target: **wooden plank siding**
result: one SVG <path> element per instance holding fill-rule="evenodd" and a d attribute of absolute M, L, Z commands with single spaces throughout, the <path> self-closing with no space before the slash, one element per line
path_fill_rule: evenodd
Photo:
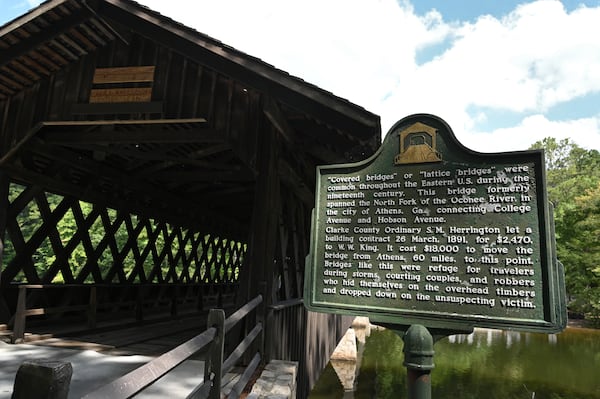
<path fill-rule="evenodd" d="M 94 84 L 122 83 L 143 82 L 153 82 L 154 80 L 155 66 L 137 66 L 132 67 L 96 68 L 92 82 Z"/>
<path fill-rule="evenodd" d="M 141 88 L 123 88 L 101 89 L 92 89 L 90 96 L 90 103 L 116 103 L 139 102 L 149 102 L 151 99 L 152 91 L 152 87 L 145 87 Z"/>

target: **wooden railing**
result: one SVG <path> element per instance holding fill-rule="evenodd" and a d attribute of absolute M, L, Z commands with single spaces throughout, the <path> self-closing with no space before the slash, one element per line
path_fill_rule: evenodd
<path fill-rule="evenodd" d="M 198 398 L 221 399 L 221 378 L 233 368 L 261 335 L 262 329 L 262 312 L 257 308 L 263 301 L 262 296 L 258 295 L 226 319 L 223 309 L 211 309 L 208 318 L 207 330 L 188 341 L 108 384 L 84 396 L 85 399 L 109 398 L 114 399 L 126 398 L 136 394 L 156 381 L 195 353 L 209 346 L 205 360 L 204 381 L 188 395 L 187 399 Z M 256 309 L 257 322 L 252 329 L 224 361 L 224 351 L 225 335 L 235 326 L 243 320 L 247 320 L 250 313 Z M 228 399 L 237 399 L 240 395 L 261 361 L 260 351 L 251 352 L 252 359 L 245 368 L 240 378 L 230 392 Z"/>
<path fill-rule="evenodd" d="M 30 284 L 18 285 L 18 293 L 15 314 L 11 322 L 13 332 L 12 343 L 22 342 L 26 330 L 27 318 L 34 316 L 75 314 L 82 316 L 85 325 L 75 328 L 79 330 L 96 328 L 98 324 L 99 314 L 104 313 L 114 320 L 117 314 L 122 313 L 125 321 L 128 317 L 131 321 L 143 321 L 149 312 L 153 318 L 160 317 L 172 317 L 188 313 L 195 313 L 217 307 L 226 307 L 234 302 L 234 291 L 228 292 L 224 287 L 213 284 L 134 284 L 130 285 L 104 284 Z M 34 307 L 28 308 L 28 297 L 37 290 L 54 298 L 61 305 L 49 303 L 42 307 L 39 301 L 34 301 Z M 79 293 L 79 297 L 63 300 L 60 295 L 52 295 L 52 293 L 60 290 Z"/>

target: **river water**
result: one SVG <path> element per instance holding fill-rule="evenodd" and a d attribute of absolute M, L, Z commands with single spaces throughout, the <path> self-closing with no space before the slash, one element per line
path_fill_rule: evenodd
<path fill-rule="evenodd" d="M 552 335 L 477 329 L 473 334 L 456 336 L 443 339 L 435 344 L 434 369 L 431 374 L 432 384 L 432 398 L 437 399 L 497 399 L 600 399 L 600 330 L 579 328 L 568 328 L 563 333 Z M 356 377 L 352 387 L 346 380 L 346 390 L 342 385 L 335 370 L 329 363 L 310 395 L 309 399 L 365 399 L 369 398 L 386 399 L 406 398 L 406 371 L 403 365 L 403 342 L 393 331 L 375 328 L 359 350 L 362 354 L 355 372 Z"/>

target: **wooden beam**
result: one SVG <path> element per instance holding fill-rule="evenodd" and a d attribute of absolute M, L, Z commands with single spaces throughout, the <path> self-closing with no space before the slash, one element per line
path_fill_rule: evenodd
<path fill-rule="evenodd" d="M 145 125 L 160 125 L 183 124 L 188 124 L 205 123 L 208 121 L 204 118 L 183 118 L 181 119 L 162 119 L 140 120 L 93 120 L 71 121 L 48 121 L 42 122 L 43 126 L 54 127 L 54 126 L 63 127 L 71 127 L 75 126 L 79 127 L 84 126 L 110 126 Z"/>
<path fill-rule="evenodd" d="M 164 106 L 162 101 L 150 101 L 148 102 L 128 102 L 106 103 L 101 102 L 72 104 L 71 107 L 71 114 L 78 115 L 95 115 L 118 114 L 136 114 L 140 113 L 151 114 L 162 114 L 164 110 Z"/>
<path fill-rule="evenodd" d="M 350 161 L 343 156 L 343 155 L 328 149 L 324 147 L 317 144 L 311 143 L 303 143 L 303 147 L 306 152 L 314 157 L 324 164 L 327 163 L 346 163 Z"/>
<path fill-rule="evenodd" d="M 37 62 L 30 56 L 24 56 L 22 57 L 21 57 L 20 61 L 39 72 L 47 76 L 51 73 L 48 69 Z"/>
<path fill-rule="evenodd" d="M 258 177 L 256 181 L 248 245 L 248 252 L 244 260 L 246 266 L 240 271 L 238 301 L 243 302 L 260 292 L 265 297 L 265 305 L 269 305 L 276 301 L 275 292 L 277 285 L 277 277 L 274 261 L 276 257 L 277 228 L 279 221 L 281 203 L 280 190 L 280 183 L 277 169 L 280 146 L 274 130 L 264 125 L 264 131 L 259 138 L 257 160 Z"/>
<path fill-rule="evenodd" d="M 281 135 L 288 143 L 292 145 L 296 145 L 297 141 L 295 136 L 296 134 L 294 130 L 289 123 L 281 111 L 280 107 L 277 104 L 273 98 L 269 97 L 266 101 L 266 103 L 263 111 L 269 120 Z"/>
<path fill-rule="evenodd" d="M 81 33 L 79 32 L 77 28 L 74 28 L 69 31 L 69 35 L 73 36 L 87 48 L 87 50 L 91 51 L 95 50 L 98 46 L 96 44 L 92 43 L 90 39 Z M 82 26 L 77 27 L 82 29 L 83 25 L 83 23 Z M 94 37 L 96 37 L 95 34 Z"/>
<path fill-rule="evenodd" d="M 57 7 L 67 2 L 69 0 L 52 0 L 45 2 L 36 8 L 11 22 L 10 24 L 6 25 L 0 29 L 0 37 L 2 37 L 30 22 L 36 18 Z"/>
<path fill-rule="evenodd" d="M 65 32 L 78 25 L 94 15 L 86 8 L 83 9 L 52 23 L 45 27 L 40 33 L 33 35 L 26 39 L 22 40 L 6 49 L 3 50 L 3 55 L 0 61 L 0 66 L 3 66 L 14 59 L 26 54 L 30 51 L 35 49 L 42 44 L 53 40 Z M 15 22 L 4 29 L 0 30 L 0 37 L 21 26 L 21 23 L 33 22 L 33 18 L 28 18 L 24 22 L 20 19 Z M 45 7 L 39 7 L 47 11 L 63 1 L 58 2 L 50 2 L 51 8 Z M 42 14 L 38 10 L 35 14 L 36 17 Z"/>
<path fill-rule="evenodd" d="M 52 250 L 55 255 L 55 259 L 51 267 L 47 269 L 42 277 L 42 282 L 51 283 L 54 279 L 59 271 L 60 271 L 65 283 L 74 283 L 74 278 L 69 264 L 68 257 L 72 251 L 64 247 L 56 224 L 47 226 L 45 233 L 51 244 Z M 43 221 L 48 220 L 53 216 L 45 193 L 39 193 L 35 199 Z M 60 202 L 67 202 L 71 210 L 78 201 L 74 198 L 64 197 Z"/>
<path fill-rule="evenodd" d="M 237 185 L 232 185 L 227 188 L 217 189 L 209 191 L 206 191 L 203 195 L 204 200 L 215 200 L 217 199 L 221 202 L 226 201 L 230 201 L 235 202 L 238 197 L 243 194 L 247 198 L 252 198 L 253 194 L 254 186 L 235 184 Z"/>
<path fill-rule="evenodd" d="M 4 170 L 0 170 L 0 287 L 3 286 L 2 282 L 3 262 L 5 243 L 5 234 L 7 226 L 7 220 L 9 204 L 9 190 L 10 182 L 8 176 Z M 11 313 L 3 295 L 0 295 L 0 320 L 6 320 L 10 317 Z"/>
<path fill-rule="evenodd" d="M 95 131 L 82 133 L 80 132 L 45 132 L 41 137 L 47 144 L 130 144 L 153 143 L 220 143 L 224 142 L 223 135 L 218 133 L 211 129 L 200 129 L 193 131 L 166 131 L 158 129 L 149 128 L 149 129 L 126 131 Z"/>
<path fill-rule="evenodd" d="M 310 210 L 314 205 L 314 200 L 315 202 L 314 193 L 309 188 L 306 181 L 299 176 L 296 172 L 284 159 L 280 159 L 278 165 L 279 177 L 300 199 Z"/>
<path fill-rule="evenodd" d="M 40 281 L 32 262 L 32 255 L 38 249 L 41 244 L 48 236 L 48 231 L 53 228 L 56 228 L 58 221 L 62 219 L 64 215 L 70 207 L 70 201 L 75 201 L 75 199 L 67 200 L 65 199 L 59 203 L 49 215 L 45 218 L 43 217 L 41 226 L 29 237 L 21 243 L 19 249 L 15 244 L 16 254 L 11 263 L 11 271 L 6 271 L 9 277 L 7 281 L 12 281 L 22 264 L 22 269 L 28 276 L 28 282 L 36 282 Z M 13 220 L 14 226 L 9 231 L 12 238 L 16 234 L 20 234 L 20 228 L 15 219 Z"/>
<path fill-rule="evenodd" d="M 214 161 L 204 161 L 195 156 L 195 152 L 181 157 L 170 155 L 165 151 L 143 151 L 109 145 L 83 144 L 77 143 L 61 143 L 61 144 L 77 150 L 81 150 L 95 152 L 120 156 L 126 158 L 130 158 L 142 161 L 141 163 L 145 170 L 139 171 L 144 174 L 148 174 L 147 168 L 149 167 L 147 161 L 155 161 L 154 166 L 150 166 L 152 172 L 165 169 L 174 166 L 185 165 L 212 170 L 235 171 L 241 171 L 240 165 L 234 165 L 222 162 Z"/>
<path fill-rule="evenodd" d="M 123 144 L 152 143 L 221 143 L 226 144 L 226 138 L 224 133 L 203 127 L 204 119 L 189 119 L 134 121 L 93 121 L 71 122 L 43 122 L 43 132 L 40 136 L 45 142 L 55 144 L 106 144 L 119 143 Z M 98 127 L 107 127 L 99 131 Z"/>
<path fill-rule="evenodd" d="M 190 171 L 166 171 L 154 173 L 151 177 L 155 180 L 164 181 L 174 180 L 177 183 L 208 182 L 250 182 L 255 180 L 255 177 L 248 171 L 203 171 L 194 170 Z"/>
<path fill-rule="evenodd" d="M 7 152 L 0 160 L 0 166 L 1 166 L 8 162 L 11 158 L 17 154 L 24 145 L 38 133 L 44 124 L 38 123 L 27 132 L 22 139 Z"/>

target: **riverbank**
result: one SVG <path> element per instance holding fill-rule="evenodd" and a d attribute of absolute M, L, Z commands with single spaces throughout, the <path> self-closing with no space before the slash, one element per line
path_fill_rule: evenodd
<path fill-rule="evenodd" d="M 585 319 L 575 318 L 570 318 L 567 323 L 567 327 L 576 328 L 580 328 L 593 329 L 598 330 L 599 328 L 598 324 L 593 323 L 590 321 Z"/>

